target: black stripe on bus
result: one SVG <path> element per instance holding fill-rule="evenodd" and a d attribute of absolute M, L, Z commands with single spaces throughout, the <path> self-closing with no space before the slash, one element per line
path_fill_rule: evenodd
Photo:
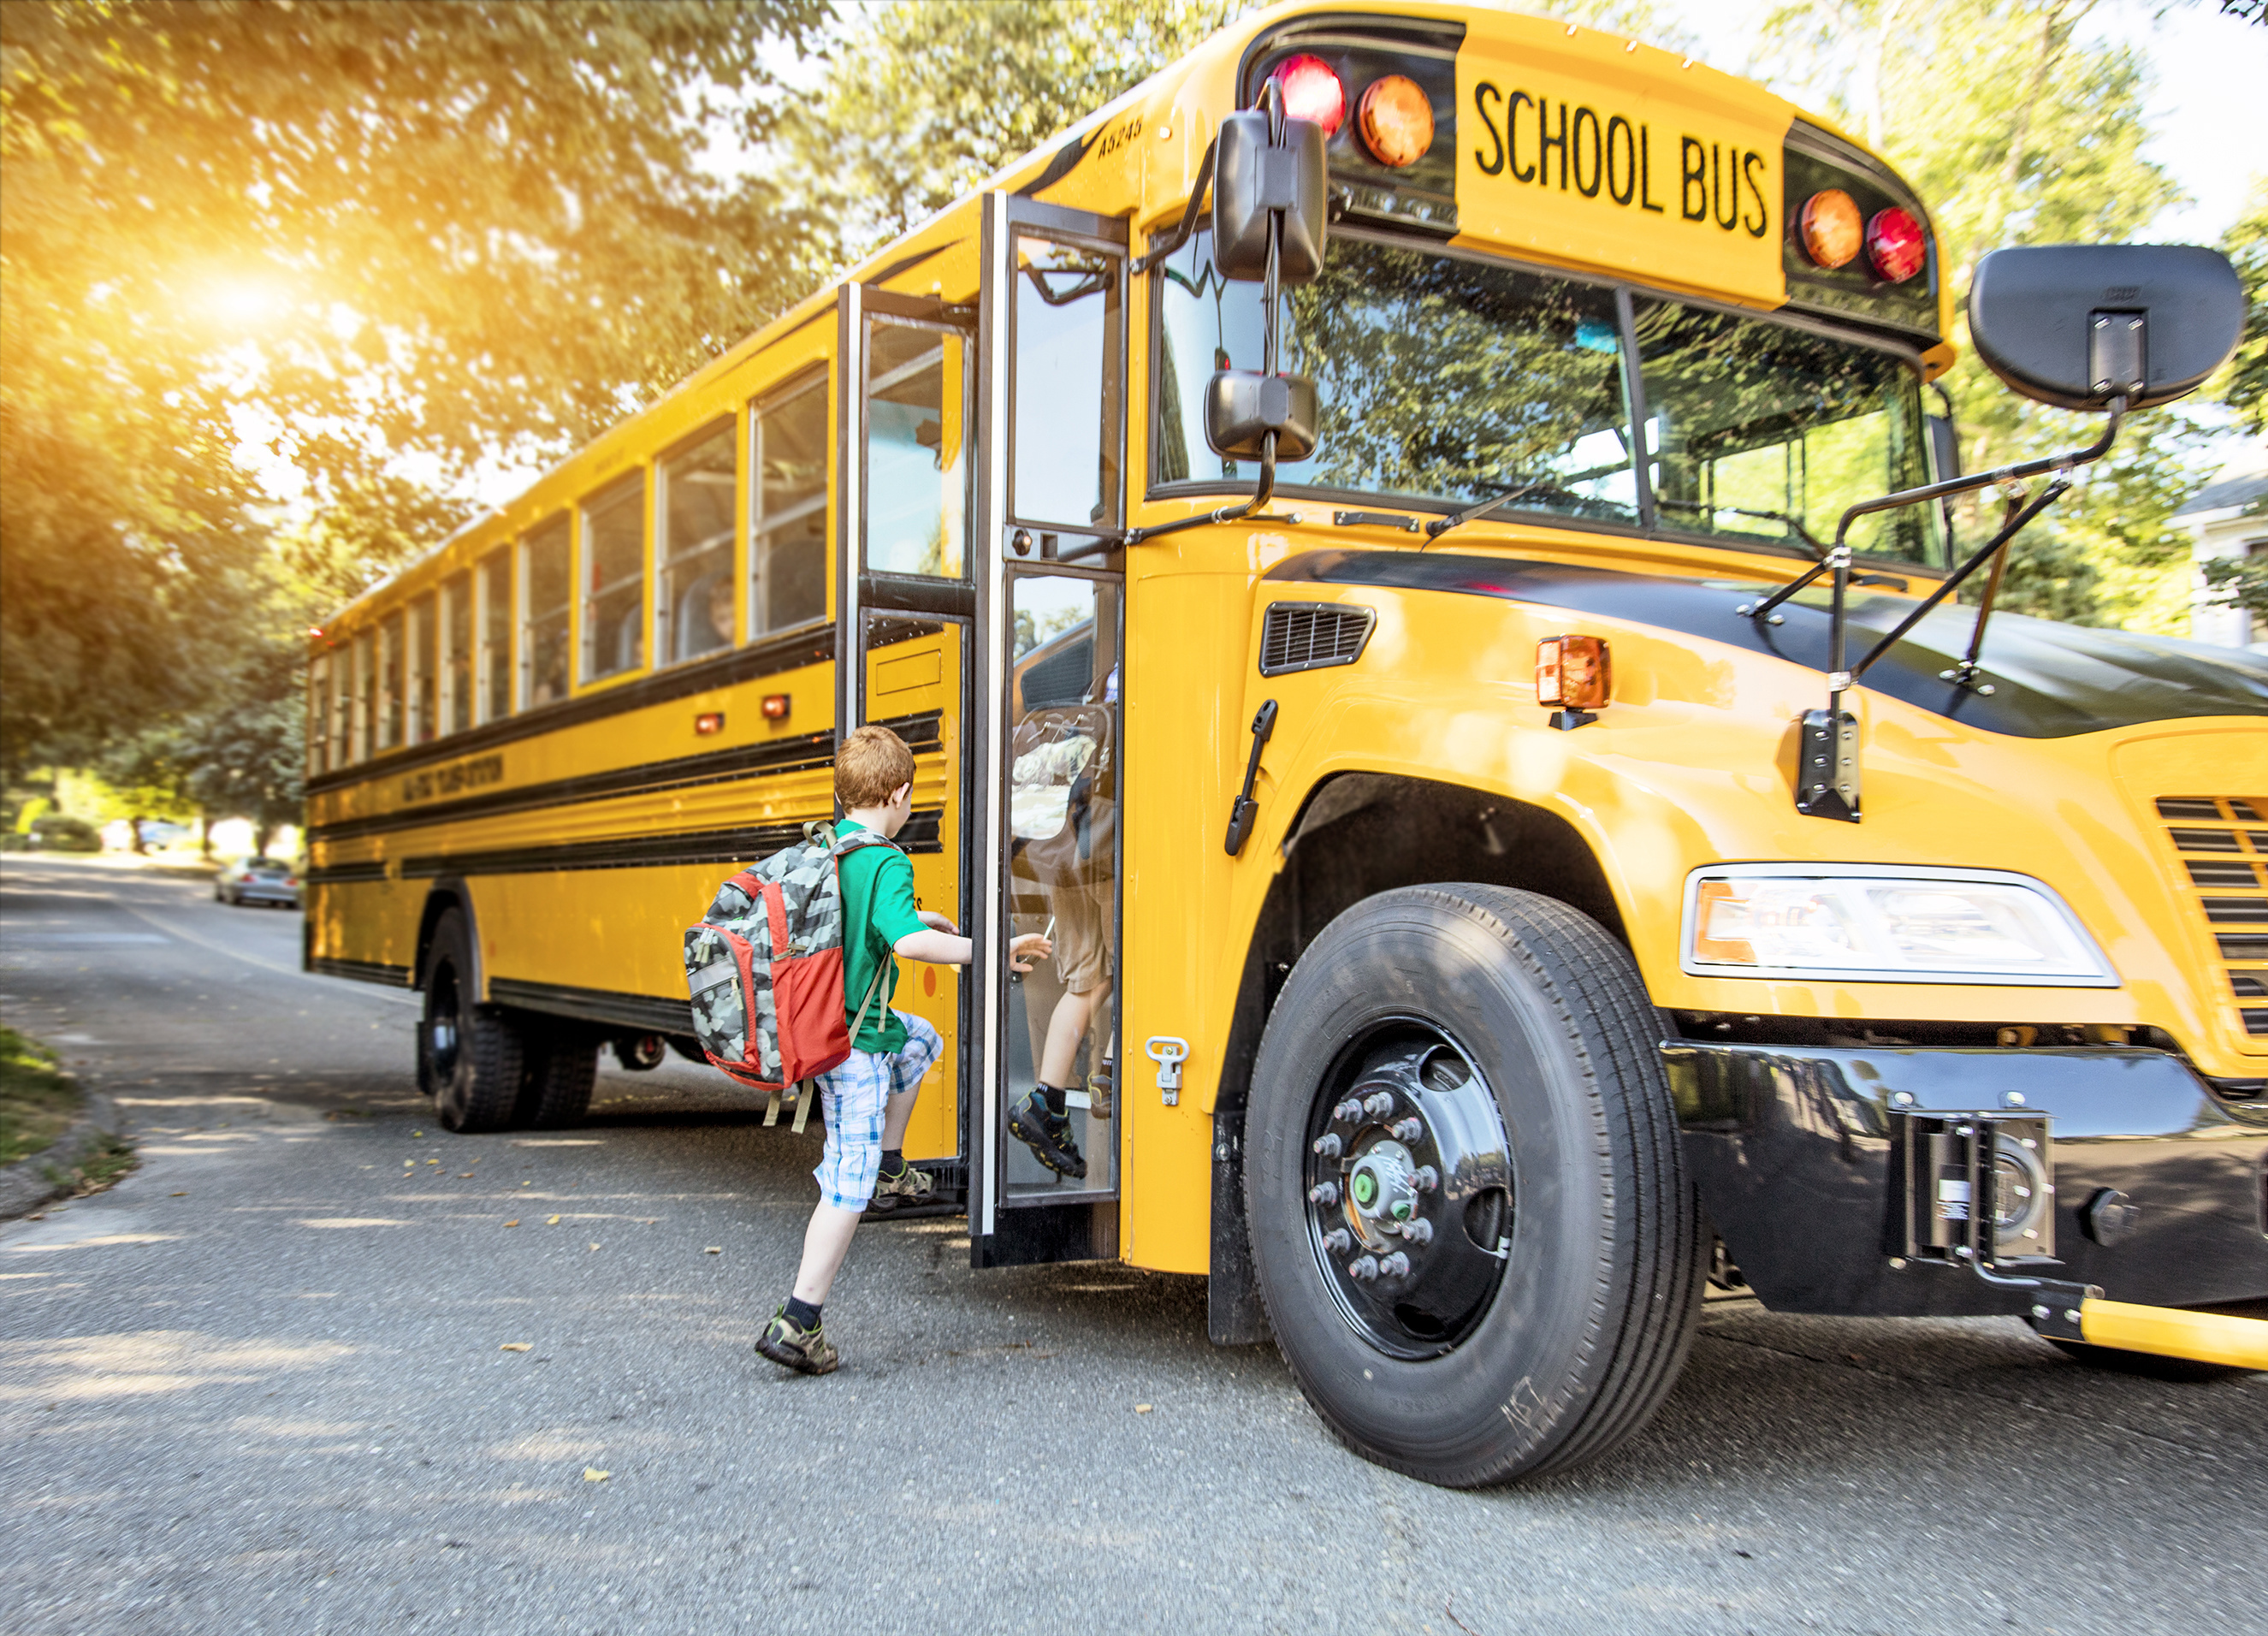
<path fill-rule="evenodd" d="M 379 962 L 327 958 L 310 958 L 304 964 L 309 973 L 403 988 L 413 986 L 411 969 L 408 967 Z"/>
<path fill-rule="evenodd" d="M 306 790 L 310 796 L 451 760 L 463 755 L 834 659 L 836 632 L 831 624 L 814 627 L 581 696 L 538 707 L 409 749 L 393 750 L 307 780 Z"/>
<path fill-rule="evenodd" d="M 832 731 L 805 734 L 758 745 L 666 759 L 332 823 L 310 826 L 309 839 L 335 842 L 460 820 L 733 781 L 757 775 L 775 775 L 828 766 L 834 755 Z M 932 711 L 885 720 L 917 755 L 941 748 L 941 711 Z"/>
<path fill-rule="evenodd" d="M 489 999 L 493 1004 L 616 1026 L 642 1032 L 688 1035 L 694 1032 L 690 1000 L 544 984 L 498 977 L 489 980 Z"/>
<path fill-rule="evenodd" d="M 725 829 L 623 836 L 552 845 L 408 857 L 402 863 L 402 878 L 435 878 L 446 873 L 470 876 L 696 865 L 742 865 L 755 862 L 801 839 L 801 822 Z M 941 852 L 941 808 L 915 813 L 897 838 L 901 849 L 913 854 Z"/>
<path fill-rule="evenodd" d="M 387 873 L 384 860 L 370 860 L 327 866 L 303 871 L 302 879 L 309 884 L 336 884 L 383 881 Z"/>

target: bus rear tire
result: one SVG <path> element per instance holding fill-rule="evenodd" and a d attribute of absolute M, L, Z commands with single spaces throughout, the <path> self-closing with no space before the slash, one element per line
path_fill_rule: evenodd
<path fill-rule="evenodd" d="M 460 910 L 446 910 L 435 928 L 426 973 L 424 1005 L 418 1040 L 419 1088 L 434 1099 L 437 1117 L 445 1129 L 461 1134 L 490 1133 L 508 1127 L 526 1078 L 523 1039 L 507 1013 L 475 1002 L 468 929 Z"/>
<path fill-rule="evenodd" d="M 1262 1037 L 1246 1122 L 1246 1208 L 1260 1291 L 1278 1345 L 1309 1403 L 1349 1447 L 1368 1459 L 1428 1482 L 1469 1488 L 1539 1474 L 1602 1455 L 1643 1427 L 1680 1374 L 1697 1323 L 1707 1245 L 1659 1053 L 1660 1023 L 1631 955 L 1591 918 L 1543 895 L 1483 884 L 1399 888 L 1360 902 L 1325 927 L 1290 974 Z"/>
<path fill-rule="evenodd" d="M 518 1123 L 534 1129 L 563 1129 L 578 1124 L 585 1119 L 594 1089 L 599 1040 L 574 1025 L 560 1021 L 549 1037 L 528 1046 L 529 1068 L 516 1117 Z"/>

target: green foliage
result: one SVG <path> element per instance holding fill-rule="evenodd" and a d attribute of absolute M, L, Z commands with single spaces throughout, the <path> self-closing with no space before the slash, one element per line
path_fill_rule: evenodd
<path fill-rule="evenodd" d="M 2268 176 L 2255 178 L 2238 220 L 2233 224 L 2220 246 L 2237 269 L 2245 292 L 2247 313 L 2244 331 L 2235 357 L 2215 385 L 2220 400 L 2235 411 L 2242 424 L 2255 434 L 2268 432 Z"/>
<path fill-rule="evenodd" d="M 2258 619 L 2268 619 L 2268 556 L 2257 555 L 2242 557 L 2222 557 L 2207 560 L 2202 567 L 2207 590 L 2203 600 L 2210 605 L 2235 607 Z"/>
<path fill-rule="evenodd" d="M 54 1052 L 12 1029 L 0 1025 L 0 1166 L 10 1165 L 47 1148 L 67 1130 L 81 1107 L 81 1097 L 70 1080 L 57 1071 Z"/>

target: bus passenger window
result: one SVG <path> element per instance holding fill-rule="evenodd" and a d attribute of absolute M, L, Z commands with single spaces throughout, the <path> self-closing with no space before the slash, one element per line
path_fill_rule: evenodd
<path fill-rule="evenodd" d="M 584 578 L 581 680 L 585 682 L 637 668 L 643 663 L 642 624 L 644 603 L 644 480 L 640 475 L 583 508 Z"/>
<path fill-rule="evenodd" d="M 437 621 L 435 598 L 431 593 L 413 603 L 408 610 L 405 697 L 407 709 L 405 743 L 416 744 L 431 741 L 438 733 L 437 684 L 434 648 Z"/>
<path fill-rule="evenodd" d="M 398 610 L 383 619 L 379 634 L 376 751 L 383 752 L 402 746 L 405 712 L 403 689 L 404 615 Z"/>
<path fill-rule="evenodd" d="M 556 701 L 567 696 L 571 581 L 569 561 L 570 535 L 568 520 L 561 516 L 538 530 L 524 542 L 522 579 L 525 608 L 521 647 L 521 701 L 524 707 L 534 707 Z"/>
<path fill-rule="evenodd" d="M 867 367 L 865 530 L 865 567 L 874 572 L 959 578 L 966 573 L 968 513 L 967 436 L 968 390 L 966 343 L 959 331 L 878 317 L 870 321 Z"/>
<path fill-rule="evenodd" d="M 441 590 L 439 697 L 437 730 L 445 733 L 461 732 L 471 726 L 472 706 L 471 674 L 473 620 L 471 574 L 464 571 L 445 582 Z"/>
<path fill-rule="evenodd" d="M 657 658 L 663 665 L 689 659 L 730 646 L 733 634 L 733 544 L 735 478 L 733 424 L 728 421 L 711 429 L 692 446 L 660 463 L 658 556 L 661 565 L 658 615 Z"/>
<path fill-rule="evenodd" d="M 1732 544 L 1748 542 L 1825 550 L 1844 510 L 1853 502 L 1928 482 L 1918 374 L 1901 357 L 1859 342 L 1663 302 L 1640 304 L 1636 326 L 1649 420 L 1646 436 L 1660 527 Z M 1918 506 L 1858 520 L 1849 541 L 1857 552 L 1927 564 L 1944 562 L 1935 507 Z"/>
<path fill-rule="evenodd" d="M 495 550 L 479 566 L 479 573 L 478 720 L 482 723 L 507 717 L 512 710 L 510 646 L 512 610 L 510 548 Z"/>
<path fill-rule="evenodd" d="M 826 470 L 828 426 L 825 375 L 821 374 L 757 407 L 754 420 L 751 545 L 752 606 L 749 630 L 752 637 L 824 617 L 826 610 Z"/>
<path fill-rule="evenodd" d="M 1116 527 L 1120 490 L 1117 407 L 1123 392 L 1120 380 L 1121 262 L 1114 255 L 1040 239 L 1020 237 L 1016 240 L 1012 520 L 1079 529 Z"/>
<path fill-rule="evenodd" d="M 328 724 L 331 713 L 332 667 L 328 655 L 317 657 L 310 666 L 306 706 L 306 741 L 308 777 L 319 777 L 328 770 Z"/>
<path fill-rule="evenodd" d="M 352 688 L 350 759 L 357 763 L 372 755 L 376 693 L 376 652 L 374 633 L 365 630 L 354 640 L 351 665 Z"/>

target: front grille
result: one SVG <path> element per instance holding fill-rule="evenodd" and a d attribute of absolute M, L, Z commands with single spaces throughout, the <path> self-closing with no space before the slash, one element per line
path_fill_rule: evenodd
<path fill-rule="evenodd" d="M 1260 674 L 1268 675 L 1351 664 L 1359 658 L 1375 622 L 1375 613 L 1368 608 L 1344 605 L 1279 602 L 1270 605 L 1265 615 L 1259 664 Z"/>
<path fill-rule="evenodd" d="M 2202 889 L 2191 900 L 2213 932 L 2239 1027 L 2247 1036 L 2268 1039 L 2268 1006 L 2242 1003 L 2268 999 L 2268 797 L 2160 797 L 2155 806 L 2185 869 L 2188 887 Z"/>

